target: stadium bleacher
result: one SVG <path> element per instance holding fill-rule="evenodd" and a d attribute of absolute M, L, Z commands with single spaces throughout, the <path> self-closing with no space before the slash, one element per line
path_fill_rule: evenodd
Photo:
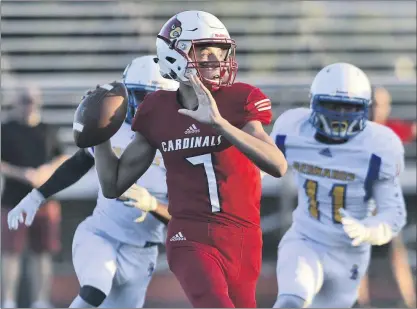
<path fill-rule="evenodd" d="M 239 80 L 250 82 L 261 87 L 273 100 L 275 117 L 292 106 L 308 106 L 308 85 L 314 75 L 322 66 L 337 61 L 350 62 L 364 69 L 375 85 L 383 85 L 391 92 L 393 99 L 393 116 L 405 119 L 416 120 L 416 85 L 415 74 L 416 52 L 416 3 L 412 1 L 388 1 L 381 5 L 373 1 L 352 2 L 348 1 L 329 2 L 325 1 L 266 1 L 256 2 L 236 1 L 231 5 L 226 2 L 198 2 L 198 9 L 205 10 L 217 15 L 226 25 L 238 44 Z M 155 36 L 165 21 L 176 12 L 197 7 L 196 3 L 178 2 L 167 2 L 162 5 L 147 2 L 109 1 L 105 2 L 85 1 L 62 2 L 58 1 L 2 1 L 2 108 L 7 111 L 13 96 L 14 87 L 29 82 L 38 84 L 43 90 L 45 103 L 43 109 L 43 121 L 59 126 L 61 139 L 66 143 L 68 154 L 75 151 L 71 129 L 73 112 L 85 90 L 99 83 L 119 79 L 125 66 L 135 57 L 154 52 Z M 407 155 L 409 162 L 416 162 L 416 144 L 407 145 Z"/>
<path fill-rule="evenodd" d="M 408 1 L 397 1 L 393 4 L 380 5 L 370 2 L 353 3 L 346 1 L 338 1 L 337 6 L 327 2 L 287 2 L 263 1 L 259 2 L 234 2 L 233 6 L 220 2 L 201 2 L 198 9 L 207 10 L 219 16 L 228 27 L 238 45 L 238 56 L 241 79 L 277 80 L 309 77 L 318 69 L 329 62 L 343 60 L 364 68 L 370 76 L 386 77 L 393 76 L 397 62 L 407 58 L 413 64 L 416 60 L 416 22 L 415 3 Z M 111 78 L 119 75 L 120 70 L 134 57 L 154 51 L 155 36 L 165 21 L 177 11 L 194 8 L 196 4 L 184 3 L 179 7 L 167 4 L 156 6 L 151 3 L 126 3 L 122 1 L 101 2 L 99 6 L 93 1 L 61 2 L 49 1 L 32 3 L 5 1 L 3 9 L 2 31 L 3 41 L 2 50 L 9 65 L 9 71 L 18 74 L 22 80 L 38 78 L 41 83 L 59 78 L 72 84 Z"/>

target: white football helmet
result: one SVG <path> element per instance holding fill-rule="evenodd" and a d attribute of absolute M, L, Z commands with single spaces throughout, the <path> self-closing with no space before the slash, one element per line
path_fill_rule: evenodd
<path fill-rule="evenodd" d="M 213 88 L 230 85 L 234 82 L 238 68 L 235 55 L 236 43 L 231 38 L 225 26 L 217 17 L 209 13 L 201 11 L 185 11 L 175 15 L 166 22 L 157 36 L 156 43 L 158 61 L 161 71 L 162 76 L 168 76 L 176 80 L 183 82 L 188 82 L 188 73 L 197 73 L 199 77 L 206 86 L 209 85 Z M 210 61 L 198 62 L 193 60 L 190 54 L 195 53 L 195 45 L 204 44 L 222 45 L 228 50 L 227 55 L 223 61 Z M 220 68 L 220 79 L 212 80 L 203 77 L 200 70 L 208 65 Z"/>
<path fill-rule="evenodd" d="M 175 91 L 179 88 L 179 83 L 171 79 L 164 78 L 161 76 L 159 66 L 156 62 L 157 62 L 155 54 L 136 58 L 125 68 L 123 75 L 123 81 L 128 91 L 129 96 L 128 103 L 128 111 L 126 119 L 126 122 L 131 123 L 137 108 L 144 98 L 147 93 L 159 90 Z"/>
<path fill-rule="evenodd" d="M 331 138 L 342 139 L 347 139 L 354 136 L 365 128 L 366 122 L 368 118 L 368 109 L 371 104 L 372 94 L 372 90 L 370 82 L 365 73 L 354 65 L 346 63 L 335 63 L 325 67 L 316 75 L 311 86 L 310 93 L 310 106 L 312 113 L 310 117 L 310 121 L 320 134 L 324 135 Z"/>

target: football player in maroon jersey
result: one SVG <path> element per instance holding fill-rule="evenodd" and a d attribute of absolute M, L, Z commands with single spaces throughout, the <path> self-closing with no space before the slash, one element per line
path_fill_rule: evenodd
<path fill-rule="evenodd" d="M 156 149 L 161 150 L 167 171 L 167 180 L 171 220 L 168 227 L 167 252 L 169 267 L 179 281 L 194 307 L 256 307 L 255 290 L 261 266 L 262 237 L 260 226 L 260 206 L 261 190 L 260 169 L 275 177 L 280 177 L 287 171 L 287 164 L 283 154 L 263 129 L 262 124 L 269 124 L 272 116 L 270 99 L 254 86 L 234 81 L 237 70 L 235 55 L 235 44 L 224 25 L 213 15 L 200 11 L 186 11 L 176 15 L 165 24 L 157 37 L 157 59 L 162 75 L 180 82 L 179 91 L 158 91 L 147 96 L 139 107 L 132 125 L 137 135 L 119 159 L 114 155 L 108 142 L 96 146 L 96 164 L 103 193 L 108 198 L 118 197 L 144 173 L 152 162 Z"/>

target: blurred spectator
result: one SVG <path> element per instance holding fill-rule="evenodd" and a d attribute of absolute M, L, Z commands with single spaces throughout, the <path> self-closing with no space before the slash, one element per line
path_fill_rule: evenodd
<path fill-rule="evenodd" d="M 376 122 L 387 126 L 391 128 L 400 138 L 405 144 L 414 141 L 416 138 L 416 122 L 405 121 L 401 119 L 388 118 L 391 112 L 391 104 L 392 100 L 390 94 L 385 88 L 379 87 L 374 90 L 374 99 L 372 113 L 372 120 Z"/>
<path fill-rule="evenodd" d="M 400 234 L 391 241 L 391 249 L 389 245 L 383 246 L 385 251 L 389 251 L 393 272 L 401 295 L 406 306 L 410 308 L 416 308 L 416 295 L 412 272 L 408 258 L 407 250 Z M 392 101 L 390 93 L 385 88 L 379 87 L 374 90 L 374 99 L 372 113 L 372 120 L 389 127 L 398 135 L 404 144 L 410 143 L 416 139 L 416 122 L 410 122 L 399 119 L 388 118 L 391 112 L 391 103 Z M 371 304 L 369 289 L 369 281 L 367 275 L 361 283 L 358 302 L 363 307 L 367 307 Z"/>
<path fill-rule="evenodd" d="M 2 173 L 5 178 L 2 199 L 1 219 L 2 265 L 3 308 L 10 308 L 17 307 L 17 299 L 21 267 L 21 259 L 27 240 L 29 240 L 31 250 L 30 259 L 31 297 L 32 307 L 43 308 L 51 307 L 49 302 L 52 273 L 52 254 L 60 250 L 60 204 L 56 201 L 50 201 L 38 212 L 33 225 L 29 228 L 22 227 L 15 231 L 8 230 L 7 217 L 8 211 L 12 208 L 27 194 L 34 188 L 38 187 L 46 181 L 58 166 L 67 159 L 63 154 L 55 132 L 47 125 L 41 122 L 40 116 L 41 96 L 40 89 L 33 87 L 28 87 L 21 90 L 10 114 L 9 121 L 1 125 L 1 167 Z"/>

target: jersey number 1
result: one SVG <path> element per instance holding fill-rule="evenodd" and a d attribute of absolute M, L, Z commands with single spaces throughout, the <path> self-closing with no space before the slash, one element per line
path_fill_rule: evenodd
<path fill-rule="evenodd" d="M 213 167 L 212 158 L 211 154 L 206 154 L 202 155 L 186 158 L 193 166 L 203 164 L 205 171 L 208 185 L 210 202 L 211 206 L 212 212 L 220 212 L 220 203 L 215 172 Z"/>
<path fill-rule="evenodd" d="M 333 221 L 336 223 L 341 223 L 341 216 L 339 212 L 341 208 L 345 208 L 346 185 L 340 184 L 334 184 L 329 194 L 332 199 L 332 203 Z M 318 185 L 317 181 L 310 180 L 306 180 L 304 184 L 304 188 L 307 196 L 308 197 L 309 211 L 312 216 L 317 219 L 320 219 L 319 208 L 319 202 L 317 201 Z"/>

